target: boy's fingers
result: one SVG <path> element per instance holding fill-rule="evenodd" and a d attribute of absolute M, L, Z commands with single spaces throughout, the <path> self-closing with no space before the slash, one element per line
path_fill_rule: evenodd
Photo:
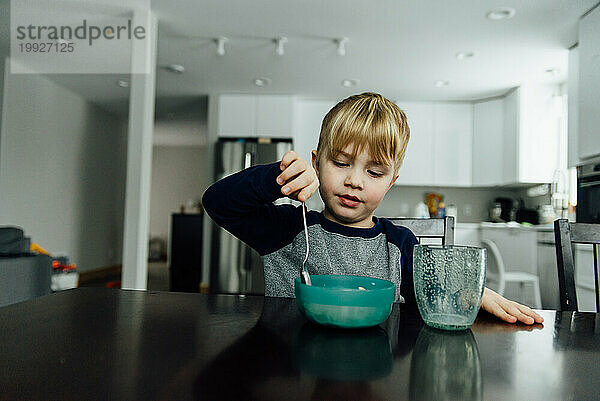
<path fill-rule="evenodd" d="M 518 304 L 511 304 L 506 307 L 508 308 L 507 312 L 512 315 L 516 317 L 520 322 L 527 324 L 533 324 L 535 320 L 531 317 L 521 312 L 520 308 L 517 307 Z"/>
<path fill-rule="evenodd" d="M 303 202 L 307 200 L 315 193 L 317 188 L 318 188 L 318 181 L 314 182 L 300 191 L 297 198 L 298 200 Z"/>
<path fill-rule="evenodd" d="M 286 183 L 282 188 L 282 194 L 288 195 L 296 191 L 301 190 L 307 187 L 313 183 L 314 177 L 309 172 L 305 171 L 298 175 L 292 180 Z"/>
<path fill-rule="evenodd" d="M 286 152 L 283 157 L 280 163 L 280 168 L 282 171 L 286 169 L 294 160 L 298 159 L 298 155 L 295 151 L 291 150 L 287 152 Z"/>
<path fill-rule="evenodd" d="M 517 320 L 517 318 L 508 313 L 498 304 L 494 304 L 491 309 L 490 312 L 499 318 L 507 322 L 511 323 L 515 323 Z"/>
<path fill-rule="evenodd" d="M 307 166 L 305 162 L 303 164 L 303 160 L 299 159 L 295 159 L 290 165 L 288 165 L 285 169 L 277 178 L 277 183 L 282 185 L 292 178 L 305 171 Z"/>
<path fill-rule="evenodd" d="M 535 323 L 541 323 L 544 321 L 543 317 L 542 317 L 530 308 L 524 305 L 519 304 L 517 307 L 519 308 L 521 312 L 528 316 L 529 316 L 534 319 Z"/>

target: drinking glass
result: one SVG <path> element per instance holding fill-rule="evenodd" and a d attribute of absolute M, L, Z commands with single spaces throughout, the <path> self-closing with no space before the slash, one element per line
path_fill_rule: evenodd
<path fill-rule="evenodd" d="M 475 319 L 480 308 L 485 279 L 486 267 L 486 250 L 482 248 L 461 246 L 425 245 L 418 244 L 414 246 L 413 259 L 413 275 L 415 294 L 419 310 L 424 321 L 428 325 L 439 329 L 452 330 L 463 330 L 469 328 Z"/>

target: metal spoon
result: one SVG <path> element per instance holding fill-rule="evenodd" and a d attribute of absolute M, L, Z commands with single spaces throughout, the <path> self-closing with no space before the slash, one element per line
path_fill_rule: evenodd
<path fill-rule="evenodd" d="M 309 251 L 308 231 L 307 227 L 306 216 L 306 207 L 303 201 L 302 207 L 304 227 L 306 246 L 306 251 L 304 260 L 302 265 L 301 274 L 301 279 L 303 283 L 307 285 L 311 285 L 311 281 L 310 276 L 307 270 L 306 263 L 308 259 Z"/>

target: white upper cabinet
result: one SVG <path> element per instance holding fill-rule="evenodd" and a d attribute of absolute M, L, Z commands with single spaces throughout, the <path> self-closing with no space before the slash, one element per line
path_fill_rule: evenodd
<path fill-rule="evenodd" d="M 562 112 L 560 103 L 561 99 L 558 95 L 558 87 L 554 85 L 525 87 L 520 88 L 521 99 L 519 143 L 519 173 L 517 182 L 524 183 L 545 183 L 552 182 L 554 173 L 559 166 L 558 160 L 559 156 L 559 146 L 560 142 L 559 133 L 560 116 Z"/>
<path fill-rule="evenodd" d="M 434 103 L 433 110 L 434 134 L 433 155 L 434 177 L 434 184 L 441 186 L 472 186 L 472 178 L 472 105 L 467 103 Z"/>
<path fill-rule="evenodd" d="M 503 113 L 504 103 L 503 99 L 496 99 L 473 104 L 473 139 L 472 182 L 474 186 L 494 186 L 503 184 L 503 134 L 504 120 Z"/>
<path fill-rule="evenodd" d="M 503 117 L 503 129 L 502 164 L 500 167 L 502 171 L 502 184 L 514 183 L 518 182 L 518 141 L 520 130 L 520 118 L 520 101 L 519 88 L 515 89 L 504 98 Z"/>
<path fill-rule="evenodd" d="M 598 7 L 579 21 L 579 80 L 578 93 L 579 97 L 578 144 L 578 155 L 580 159 L 588 158 L 600 155 L 600 7 Z"/>
<path fill-rule="evenodd" d="M 574 47 L 569 51 L 568 66 L 568 167 L 576 167 L 580 162 L 578 154 L 578 139 L 579 131 L 578 127 L 579 115 L 579 97 L 578 93 L 579 87 L 579 47 Z"/>
<path fill-rule="evenodd" d="M 567 135 L 560 129 L 564 108 L 558 85 L 537 85 L 533 86 L 523 86 L 512 91 L 502 99 L 495 99 L 474 104 L 473 121 L 473 186 L 492 186 L 528 183 L 550 183 L 557 168 L 566 162 L 566 149 L 561 149 L 561 135 Z"/>
<path fill-rule="evenodd" d="M 562 111 L 561 98 L 556 96 L 558 92 L 558 85 L 537 85 L 535 86 L 523 86 L 515 90 L 504 98 L 504 128 L 503 161 L 503 184 L 530 183 L 548 183 L 552 182 L 554 172 L 560 165 L 559 159 L 566 156 L 566 150 L 561 152 L 560 145 L 561 133 L 559 128 Z"/>
<path fill-rule="evenodd" d="M 257 102 L 256 125 L 256 136 L 260 137 L 283 138 L 292 138 L 293 134 L 293 121 L 294 99 L 292 96 L 281 96 L 273 95 L 271 96 L 257 96 Z"/>
<path fill-rule="evenodd" d="M 293 134 L 294 118 L 293 114 L 294 108 L 294 97 L 279 95 L 219 95 L 218 100 L 218 119 L 217 134 L 221 137 L 259 137 L 282 138 L 292 138 Z"/>
<path fill-rule="evenodd" d="M 434 141 L 433 116 L 433 104 L 424 102 L 399 102 L 398 106 L 405 112 L 410 130 L 410 137 L 403 163 L 399 171 L 399 177 L 395 184 L 399 185 L 434 185 L 433 145 Z"/>
<path fill-rule="evenodd" d="M 411 134 L 403 164 L 400 169 L 396 185 L 471 186 L 472 134 L 472 105 L 467 103 L 398 102 L 399 107 L 405 111 Z"/>
<path fill-rule="evenodd" d="M 218 135 L 222 137 L 248 137 L 255 136 L 254 131 L 256 123 L 256 97 L 245 95 L 222 95 L 218 97 L 217 122 L 218 120 L 217 131 Z"/>

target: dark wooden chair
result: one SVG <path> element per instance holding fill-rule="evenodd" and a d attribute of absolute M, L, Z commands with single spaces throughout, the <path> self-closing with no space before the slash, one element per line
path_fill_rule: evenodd
<path fill-rule="evenodd" d="M 561 310 L 566 311 L 578 311 L 575 282 L 575 268 L 572 244 L 576 243 L 589 244 L 593 244 L 594 275 L 596 302 L 596 311 L 600 313 L 600 299 L 598 269 L 600 236 L 600 224 L 572 223 L 565 219 L 559 219 L 554 222 L 555 243 L 557 259 L 558 276 L 560 296 Z"/>
<path fill-rule="evenodd" d="M 396 225 L 409 228 L 421 243 L 421 239 L 439 238 L 442 245 L 454 245 L 454 216 L 449 216 L 444 218 L 419 219 L 417 218 L 386 218 Z"/>

